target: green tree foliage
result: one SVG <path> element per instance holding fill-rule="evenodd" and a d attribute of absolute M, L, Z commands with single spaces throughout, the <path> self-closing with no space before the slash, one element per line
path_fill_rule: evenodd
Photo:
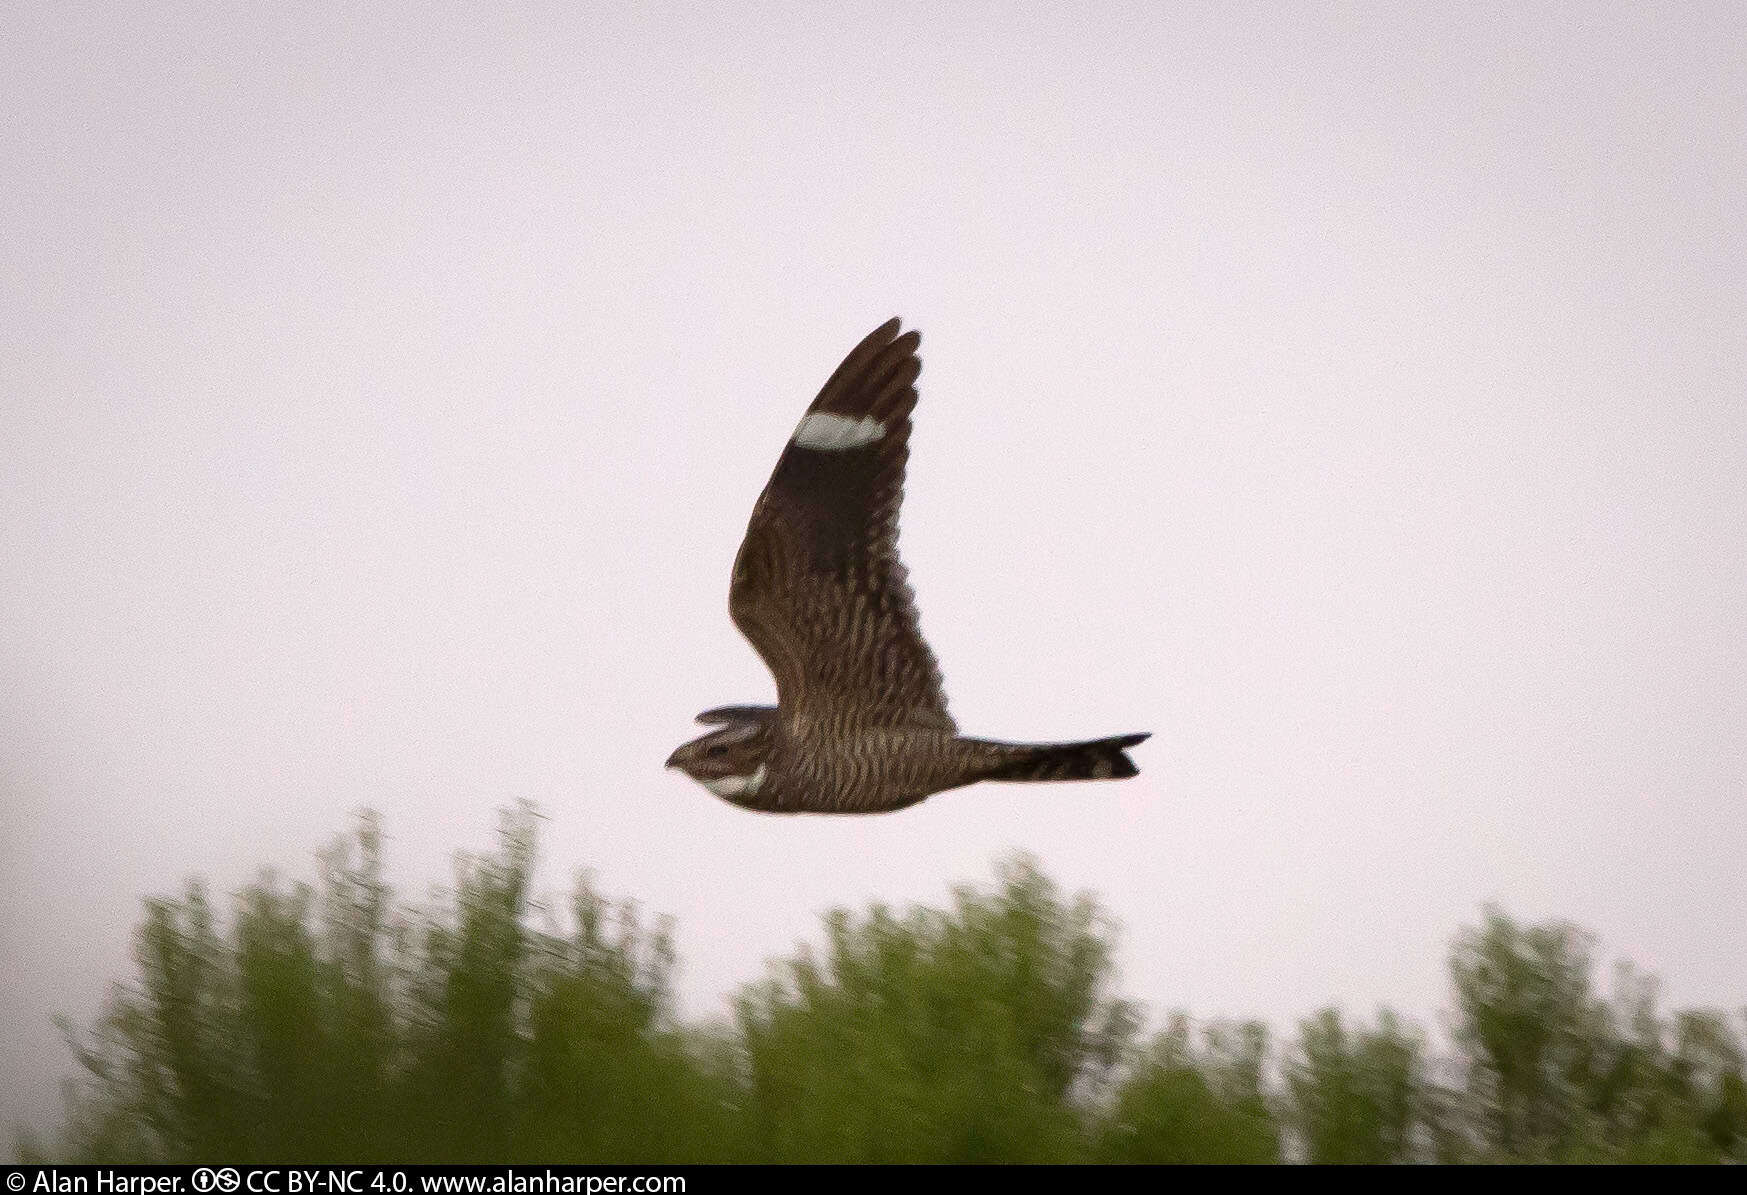
<path fill-rule="evenodd" d="M 1670 1020 L 1657 1012 L 1655 981 L 1622 967 L 1612 1001 L 1592 994 L 1591 940 L 1565 922 L 1523 927 L 1498 910 L 1488 907 L 1481 925 L 1460 935 L 1450 964 L 1457 1004 L 1456 1040 L 1465 1052 L 1473 1152 L 1479 1156 L 1514 1160 L 1702 1162 L 1742 1157 L 1747 1121 L 1742 1115 L 1742 1048 L 1726 1017 L 1713 1012 L 1685 1012 Z"/>
<path fill-rule="evenodd" d="M 533 855 L 535 817 L 525 808 L 505 817 L 497 853 L 461 864 L 452 901 L 423 917 L 395 911 L 381 877 L 380 835 L 372 818 L 326 856 L 320 893 L 265 877 L 241 894 L 229 935 L 220 936 L 204 889 L 194 885 L 179 902 L 150 902 L 137 942 L 140 981 L 116 991 L 97 1027 L 72 1039 L 88 1079 L 72 1098 L 62 1156 L 85 1158 L 296 1160 L 416 1158 L 674 1159 L 724 1157 L 735 1148 L 729 1119 L 739 1088 L 700 1035 L 676 1025 L 670 1015 L 671 946 L 667 925 L 642 926 L 633 907 L 608 901 L 581 879 L 571 900 L 570 932 L 532 928 L 527 886 Z"/>
<path fill-rule="evenodd" d="M 1198 1048 L 1188 1017 L 1178 1012 L 1125 1077 L 1099 1130 L 1097 1157 L 1112 1162 L 1200 1163 L 1266 1163 L 1280 1160 L 1280 1137 L 1264 1090 L 1269 1041 L 1266 1027 L 1254 1021 L 1236 1025 L 1217 1023 L 1205 1028 Z"/>
<path fill-rule="evenodd" d="M 1425 1073 L 1424 1044 L 1420 1033 L 1403 1027 L 1389 1010 L 1381 1013 L 1375 1028 L 1348 1027 L 1337 1009 L 1329 1008 L 1300 1023 L 1298 1042 L 1283 1071 L 1289 1118 L 1298 1133 L 1306 1161 L 1324 1163 L 1393 1163 L 1421 1160 L 1430 1141 L 1422 1143 L 1419 1130 L 1434 1117 Z"/>
<path fill-rule="evenodd" d="M 1597 1050 L 1606 1027 L 1606 1009 L 1590 993 L 1591 957 L 1588 937 L 1565 923 L 1521 928 L 1496 908 L 1487 908 L 1481 927 L 1461 934 L 1451 964 L 1459 1021 L 1456 1034 L 1470 1057 L 1469 1080 L 1477 1108 L 1485 1120 L 1485 1138 L 1506 1155 L 1521 1158 L 1555 1157 L 1570 1148 L 1583 1135 L 1580 1092 L 1604 1062 Z"/>
<path fill-rule="evenodd" d="M 1113 941 L 1090 899 L 1064 901 L 1030 859 L 1005 863 L 993 892 L 959 889 L 950 912 L 921 909 L 900 917 L 879 906 L 860 921 L 841 909 L 826 917 L 824 949 L 804 951 L 740 997 L 737 1017 L 747 1058 L 751 1128 L 768 1156 L 780 1160 L 897 1161 L 1066 1160 L 1078 1156 L 1082 1132 L 1075 1094 L 1095 1090 L 1114 1068 L 1135 1025 L 1132 1007 L 1108 996 Z"/>
<path fill-rule="evenodd" d="M 1143 1041 L 1137 1007 L 1114 992 L 1114 930 L 1090 896 L 1065 897 L 1028 857 L 1000 863 L 993 886 L 958 888 L 946 909 L 833 911 L 821 937 L 738 994 L 731 1024 L 686 1025 L 674 1015 L 671 926 L 603 896 L 582 876 L 565 905 L 546 908 L 529 894 L 537 818 L 525 807 L 505 815 L 496 851 L 460 861 L 452 894 L 423 912 L 398 906 L 383 880 L 380 830 L 370 816 L 325 854 L 314 886 L 261 877 L 221 915 L 199 883 L 176 899 L 148 901 L 136 938 L 137 972 L 87 1030 L 65 1029 L 82 1068 L 58 1139 L 19 1146 L 41 1160 L 1045 1161 L 1372 1162 L 1444 1160 L 1747 1161 L 1747 1061 L 1735 1021 L 1718 1011 L 1658 1012 L 1655 982 L 1625 968 L 1608 999 L 1594 994 L 1590 941 L 1567 924 L 1521 926 L 1494 908 L 1458 938 L 1451 959 L 1453 1056 L 1434 1057 L 1423 1035 L 1385 1010 L 1367 1027 L 1326 1008 L 1277 1051 L 1261 1023 L 1195 1023 L 1179 1012 Z"/>

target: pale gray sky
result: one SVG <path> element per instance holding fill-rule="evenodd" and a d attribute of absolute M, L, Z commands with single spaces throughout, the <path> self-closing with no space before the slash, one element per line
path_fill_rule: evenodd
<path fill-rule="evenodd" d="M 543 886 L 593 866 L 604 887 L 678 916 L 686 1007 L 705 1012 L 841 902 L 935 900 L 1012 847 L 1034 851 L 1064 885 L 1095 889 L 1124 924 L 1123 987 L 1153 1005 L 1288 1021 L 1331 998 L 1359 1012 L 1385 1001 L 1423 1018 L 1442 1004 L 1447 941 L 1490 898 L 1524 917 L 1568 916 L 1666 979 L 1677 1003 L 1747 1002 L 1747 7 L 1740 5 L 884 5 L 708 6 L 7 4 L 0 43 L 0 959 L 0 1118 L 40 1117 L 66 1060 L 49 1016 L 89 1017 L 128 961 L 140 900 L 199 874 L 232 891 L 264 863 L 307 876 L 314 851 L 363 803 L 382 809 L 405 893 L 448 879 L 451 850 L 490 844 L 496 809 L 525 796 L 545 810 Z M 752 503 L 800 411 L 846 349 L 893 313 L 925 332 L 903 544 L 961 725 L 1008 739 L 1155 731 L 1134 782 L 1070 787 L 982 786 L 875 819 L 779 819 L 738 812 L 659 765 L 703 707 L 770 696 L 770 680 L 725 616 L 728 570 Z"/>

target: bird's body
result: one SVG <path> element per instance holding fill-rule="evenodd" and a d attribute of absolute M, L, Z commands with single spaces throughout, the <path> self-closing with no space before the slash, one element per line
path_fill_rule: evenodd
<path fill-rule="evenodd" d="M 668 761 L 731 803 L 770 812 L 867 813 L 903 808 L 938 792 L 983 780 L 1105 779 L 1136 774 L 1123 749 L 1145 739 L 1145 734 L 1061 745 L 1013 744 L 961 737 L 946 708 L 938 666 L 919 629 L 911 592 L 895 546 L 917 373 L 917 332 L 900 335 L 894 319 L 867 337 L 841 364 L 801 420 L 754 511 L 732 573 L 730 615 L 774 672 L 779 705 L 724 707 L 699 716 L 722 727 L 679 748 Z"/>

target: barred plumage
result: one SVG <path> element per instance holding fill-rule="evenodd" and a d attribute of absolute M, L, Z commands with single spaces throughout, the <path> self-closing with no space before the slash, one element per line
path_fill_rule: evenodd
<path fill-rule="evenodd" d="M 719 728 L 678 748 L 668 761 L 725 799 L 747 808 L 773 812 L 877 812 L 903 808 L 938 792 L 983 780 L 1031 781 L 1123 778 L 1137 773 L 1125 750 L 1149 737 L 1143 733 L 1087 742 L 1050 745 L 1004 743 L 961 737 L 947 710 L 938 663 L 921 635 L 912 593 L 897 553 L 897 527 L 920 364 L 917 331 L 901 334 L 895 318 L 866 337 L 835 370 L 798 425 L 755 507 L 733 569 L 729 603 L 732 619 L 769 666 L 778 687 L 778 706 L 721 706 L 698 716 Z"/>

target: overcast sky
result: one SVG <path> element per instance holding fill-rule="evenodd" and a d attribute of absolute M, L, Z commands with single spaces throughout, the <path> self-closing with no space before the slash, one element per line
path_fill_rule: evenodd
<path fill-rule="evenodd" d="M 14 4 L 0 24 L 0 1119 L 44 1119 L 68 1059 L 49 1018 L 89 1019 L 128 961 L 141 900 L 200 874 L 230 893 L 266 864 L 299 877 L 360 805 L 383 811 L 394 875 L 410 899 L 449 879 L 451 851 L 490 845 L 498 808 L 527 797 L 545 812 L 540 887 L 560 892 L 577 868 L 677 919 L 685 1009 L 706 1014 L 840 903 L 935 901 L 1014 847 L 1034 852 L 1065 887 L 1094 889 L 1123 925 L 1122 987 L 1152 1006 L 1289 1021 L 1328 1000 L 1429 1016 L 1445 1002 L 1445 949 L 1484 901 L 1593 928 L 1603 951 L 1661 972 L 1675 1003 L 1740 1007 L 1747 988 L 1747 7 L 1737 4 L 702 5 Z M 1154 731 L 1124 784 L 976 787 L 874 819 L 775 818 L 739 812 L 660 764 L 705 706 L 771 697 L 770 678 L 726 617 L 727 574 L 751 507 L 797 417 L 845 350 L 894 313 L 925 334 L 902 545 L 957 719 L 967 732 L 1020 740 Z"/>

